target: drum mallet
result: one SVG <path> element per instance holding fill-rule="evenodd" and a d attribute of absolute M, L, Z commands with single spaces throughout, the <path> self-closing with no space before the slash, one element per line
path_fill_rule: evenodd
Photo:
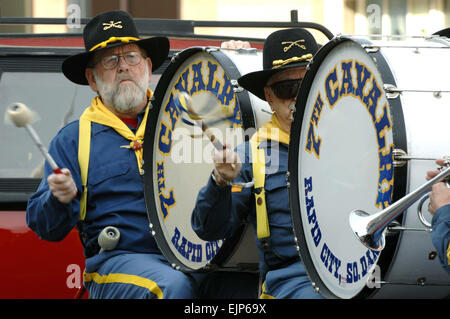
<path fill-rule="evenodd" d="M 187 113 L 189 117 L 193 120 L 201 120 L 201 129 L 207 136 L 216 149 L 220 151 L 225 149 L 223 144 L 209 131 L 209 128 L 201 118 L 192 108 L 192 100 L 189 94 L 185 92 L 177 92 L 174 97 L 174 102 L 176 106 L 180 111 Z M 241 186 L 245 188 L 253 187 L 255 179 L 250 182 L 246 183 L 237 182 L 228 185 L 234 185 Z M 182 118 L 183 122 L 189 125 L 196 125 L 193 123 L 189 122 Z"/>
<path fill-rule="evenodd" d="M 35 144 L 36 144 L 46 160 L 49 164 L 55 174 L 62 174 L 61 170 L 40 140 L 39 136 L 30 124 L 33 120 L 34 114 L 27 106 L 21 103 L 16 102 L 7 108 L 6 114 L 6 118 L 10 120 L 15 126 L 20 127 L 25 127 Z"/>
<path fill-rule="evenodd" d="M 187 113 L 189 117 L 193 120 L 201 120 L 201 130 L 205 133 L 212 143 L 217 150 L 223 150 L 224 148 L 223 144 L 209 131 L 209 128 L 201 118 L 192 108 L 192 100 L 189 94 L 185 92 L 177 92 L 174 97 L 174 102 L 178 109 L 182 112 Z M 196 125 L 186 121 L 186 120 L 182 119 L 185 124 L 192 125 Z"/>

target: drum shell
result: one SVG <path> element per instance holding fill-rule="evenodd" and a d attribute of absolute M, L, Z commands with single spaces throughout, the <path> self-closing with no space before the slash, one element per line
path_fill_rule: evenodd
<path fill-rule="evenodd" d="M 450 93 L 437 93 L 441 91 L 450 91 L 450 84 L 446 79 L 450 69 L 450 48 L 446 45 L 431 40 L 418 39 L 406 41 L 406 47 L 394 46 L 389 46 L 385 43 L 380 43 L 381 52 L 390 66 L 398 88 L 407 90 L 395 99 L 400 99 L 404 118 L 407 145 L 406 150 L 409 155 L 418 158 L 440 158 L 448 154 L 450 147 L 450 140 L 448 136 L 448 120 L 450 116 Z M 401 215 L 401 225 L 408 230 L 400 232 L 397 246 L 389 268 L 386 272 L 384 280 L 390 283 L 383 286 L 374 297 L 379 298 L 385 298 L 399 296 L 406 298 L 444 298 L 450 296 L 450 278 L 439 264 L 438 258 L 433 258 L 436 254 L 436 249 L 432 243 L 430 232 L 415 230 L 424 228 L 417 216 L 417 202 Z M 435 170 L 437 166 L 433 160 L 410 160 L 406 166 L 407 187 L 404 196 L 424 184 L 427 170 Z M 430 222 L 432 216 L 426 211 L 425 216 Z"/>
<path fill-rule="evenodd" d="M 333 68 L 334 56 L 336 61 L 349 61 L 355 57 L 364 57 L 369 68 L 376 76 L 382 95 L 387 106 L 392 128 L 391 136 L 392 148 L 400 148 L 412 155 L 441 157 L 449 147 L 447 138 L 438 138 L 438 143 L 422 146 L 422 142 L 430 139 L 417 122 L 423 123 L 423 118 L 430 118 L 433 113 L 417 104 L 417 94 L 424 97 L 426 105 L 433 104 L 437 111 L 444 107 L 432 93 L 416 92 L 412 98 L 403 93 L 397 98 L 387 99 L 384 85 L 389 84 L 399 87 L 411 88 L 414 79 L 409 72 L 405 72 L 415 64 L 419 73 L 428 58 L 416 52 L 411 41 L 400 41 L 381 43 L 360 39 L 340 37 L 334 39 L 324 46 L 315 57 L 305 78 L 300 93 L 300 97 L 307 97 L 297 102 L 297 111 L 292 130 L 289 160 L 291 208 L 293 216 L 294 230 L 298 240 L 301 257 L 315 286 L 327 297 L 335 298 L 368 297 L 441 297 L 450 291 L 437 260 L 429 260 L 428 257 L 433 249 L 429 233 L 422 231 L 407 231 L 400 233 L 389 233 L 387 246 L 378 260 L 378 279 L 388 283 L 374 289 L 369 289 L 363 285 L 351 293 L 335 291 L 323 281 L 319 262 L 314 262 L 314 248 L 307 242 L 308 228 L 304 215 L 307 210 L 302 177 L 309 175 L 304 171 L 309 169 L 303 166 L 302 157 L 312 156 L 311 152 L 305 152 L 305 127 L 310 125 L 312 104 L 316 101 L 315 86 L 323 85 Z M 370 172 L 377 169 L 378 163 L 367 161 L 367 148 L 355 146 L 353 151 L 345 145 L 336 143 L 334 153 L 336 165 L 331 162 L 316 168 L 323 175 L 324 183 L 329 183 L 328 190 L 347 184 L 356 184 L 363 188 L 374 178 Z M 392 170 L 393 189 L 388 204 L 402 197 L 421 183 L 425 182 L 426 169 L 433 169 L 433 162 L 417 161 Z M 384 207 L 373 207 L 373 194 L 365 201 L 360 199 L 366 195 L 350 191 L 344 197 L 346 202 L 352 199 L 356 206 L 339 209 L 343 201 L 326 199 L 322 201 L 333 203 L 329 205 L 330 215 L 339 211 L 339 217 L 322 215 L 322 218 L 339 218 L 339 222 L 332 224 L 334 228 L 341 222 L 336 241 L 346 246 L 342 233 L 347 236 L 349 241 L 357 240 L 349 235 L 351 230 L 345 223 L 351 210 L 363 208 L 369 212 L 380 210 Z M 448 62 L 443 63 L 438 67 L 440 61 L 450 61 L 441 56 L 444 46 L 434 43 L 427 43 L 422 39 L 419 46 L 438 48 L 440 53 L 433 57 L 435 64 L 432 69 L 422 72 L 424 83 L 417 84 L 427 89 L 445 89 L 445 84 L 426 80 L 439 68 L 442 79 L 448 68 Z M 317 127 L 316 136 L 326 133 L 317 133 L 326 123 L 330 123 L 330 117 L 335 115 L 334 122 L 354 114 L 331 112 L 325 97 L 324 110 L 320 118 L 321 128 Z M 400 224 L 408 228 L 415 226 L 420 228 L 414 206 L 398 220 Z M 438 119 L 431 135 L 441 134 L 445 127 L 444 120 Z M 364 132 L 354 118 L 348 127 L 355 127 L 354 135 L 359 136 Z M 344 129 L 331 125 L 334 135 L 343 134 Z M 427 287 L 418 286 L 418 281 L 426 277 Z M 413 262 L 415 266 L 415 271 L 411 272 L 407 270 Z M 356 50 L 356 52 L 344 50 L 346 45 Z M 407 49 L 416 56 L 409 59 Z M 444 113 L 448 119 L 449 107 Z M 330 61 L 329 69 L 323 64 Z M 376 193 L 376 182 L 374 190 L 365 192 Z M 348 140 L 354 141 L 357 137 L 352 136 Z M 403 52 L 395 55 L 391 51 L 399 52 Z M 418 113 L 415 109 L 422 109 Z M 321 156 L 320 161 L 325 161 Z"/>

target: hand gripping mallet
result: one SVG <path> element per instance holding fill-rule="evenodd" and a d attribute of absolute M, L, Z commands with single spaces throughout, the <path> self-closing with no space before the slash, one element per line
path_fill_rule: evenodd
<path fill-rule="evenodd" d="M 197 124 L 194 123 L 182 117 L 182 121 L 186 124 L 193 126 L 200 126 L 204 134 L 206 135 L 217 150 L 223 150 L 224 148 L 223 144 L 211 133 L 208 126 L 202 119 L 202 117 L 195 112 L 192 107 L 192 100 L 189 94 L 185 92 L 177 92 L 174 97 L 174 102 L 177 108 L 179 109 L 181 113 L 185 113 L 193 120 L 197 121 Z M 198 125 L 198 121 L 200 121 L 200 125 Z"/>
<path fill-rule="evenodd" d="M 200 115 L 195 112 L 192 107 L 192 98 L 188 93 L 184 92 L 177 92 L 174 97 L 174 101 L 175 105 L 181 113 L 186 113 L 192 120 L 196 121 L 196 124 L 182 117 L 181 118 L 184 123 L 191 126 L 198 125 L 198 121 L 200 121 L 200 125 L 203 132 L 209 139 L 215 148 L 220 151 L 224 149 L 224 146 L 219 139 L 215 138 L 217 137 L 211 133 L 208 126 L 205 122 Z M 253 187 L 255 180 L 253 179 L 252 181 L 247 183 L 237 182 L 228 182 L 228 185 L 232 185 L 241 186 L 245 188 Z M 212 123 L 219 122 L 227 118 L 221 118 Z"/>
<path fill-rule="evenodd" d="M 55 174 L 62 174 L 62 172 L 48 151 L 42 143 L 38 135 L 31 125 L 33 118 L 33 112 L 25 105 L 21 103 L 16 102 L 7 108 L 6 116 L 12 121 L 15 126 L 20 127 L 25 127 L 35 144 L 36 144 L 46 160 L 49 164 Z"/>

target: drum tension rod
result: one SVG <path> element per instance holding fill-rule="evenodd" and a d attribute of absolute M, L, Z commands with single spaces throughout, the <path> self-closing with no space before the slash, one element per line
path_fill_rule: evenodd
<path fill-rule="evenodd" d="M 399 222 L 394 220 L 391 223 L 387 228 L 388 233 L 387 234 L 387 235 L 391 234 L 395 232 L 402 231 L 422 231 L 431 232 L 431 229 L 425 228 L 406 227 L 401 225 Z"/>
<path fill-rule="evenodd" d="M 407 154 L 404 150 L 400 149 L 394 149 L 393 152 L 393 163 L 394 167 L 401 167 L 405 165 L 406 161 L 413 160 L 425 160 L 434 161 L 438 158 L 425 157 L 411 156 Z"/>
<path fill-rule="evenodd" d="M 386 97 L 389 99 L 394 99 L 398 97 L 401 93 L 406 92 L 417 92 L 428 93 L 432 93 L 434 97 L 439 98 L 442 96 L 442 93 L 450 93 L 450 90 L 429 90 L 409 89 L 400 89 L 395 86 L 396 85 L 388 84 L 384 84 L 384 86 L 383 87 L 386 93 Z"/>

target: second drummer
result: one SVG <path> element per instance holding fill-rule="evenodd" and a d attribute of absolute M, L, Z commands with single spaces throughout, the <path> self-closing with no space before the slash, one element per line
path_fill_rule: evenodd
<path fill-rule="evenodd" d="M 288 155 L 289 136 L 297 97 L 302 79 L 306 72 L 306 67 L 319 48 L 312 34 L 303 29 L 297 28 L 277 31 L 269 35 L 264 44 L 263 57 L 263 70 L 246 74 L 238 80 L 240 85 L 260 98 L 267 101 L 273 112 L 272 119 L 256 132 L 250 140 L 237 147 L 235 152 L 228 147 L 221 151 L 216 151 L 214 155 L 215 167 L 206 185 L 199 193 L 192 217 L 192 225 L 198 236 L 205 240 L 216 240 L 230 237 L 240 224 L 242 219 L 246 219 L 254 226 L 260 259 L 260 271 L 264 281 L 260 298 L 322 298 L 314 290 L 296 249 L 290 213 L 289 200 L 286 178 Z M 238 185 L 254 181 L 254 186 L 246 188 Z"/>

